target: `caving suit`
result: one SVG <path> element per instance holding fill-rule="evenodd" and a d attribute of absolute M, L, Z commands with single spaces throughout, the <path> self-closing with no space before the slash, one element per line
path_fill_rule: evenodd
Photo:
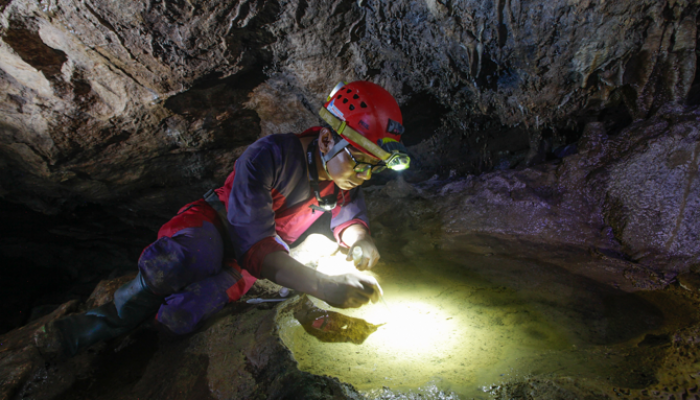
<path fill-rule="evenodd" d="M 158 239 L 143 251 L 138 262 L 139 274 L 136 279 L 120 288 L 115 294 L 115 301 L 86 313 L 64 318 L 91 318 L 86 328 L 74 329 L 64 323 L 64 333 L 72 354 L 98 341 L 117 336 L 130 330 L 157 311 L 156 319 L 175 333 L 184 334 L 193 331 L 198 323 L 221 309 L 228 302 L 238 300 L 260 276 L 262 260 L 272 252 L 289 250 L 287 245 L 293 243 L 325 213 L 310 207 L 318 204 L 310 185 L 306 156 L 299 138 L 318 135 L 320 128 L 316 127 L 301 134 L 278 134 L 265 137 L 250 145 L 236 162 L 224 185 L 215 191 L 225 210 L 227 227 L 213 208 L 203 199 L 188 204 L 158 231 Z M 338 190 L 332 181 L 319 182 L 320 196 L 337 194 L 338 206 L 331 211 L 331 229 L 337 241 L 342 244 L 340 236 L 345 227 L 355 224 L 368 225 L 365 203 L 359 187 L 349 191 Z"/>

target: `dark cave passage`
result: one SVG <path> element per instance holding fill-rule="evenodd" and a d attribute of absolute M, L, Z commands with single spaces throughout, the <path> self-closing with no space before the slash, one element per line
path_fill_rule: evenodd
<path fill-rule="evenodd" d="M 4 288 L 0 293 L 2 333 L 21 326 L 52 311 L 60 305 L 72 299 L 86 300 L 100 280 L 117 277 L 136 270 L 138 255 L 156 234 L 142 227 L 127 225 L 114 216 L 108 215 L 102 207 L 95 205 L 78 208 L 68 215 L 50 216 L 30 210 L 25 206 L 0 200 L 0 218 L 3 228 L 0 238 L 0 280 Z"/>

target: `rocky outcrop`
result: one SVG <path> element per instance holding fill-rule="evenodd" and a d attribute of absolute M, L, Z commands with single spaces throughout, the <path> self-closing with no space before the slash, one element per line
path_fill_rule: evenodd
<path fill-rule="evenodd" d="M 2 192 L 15 201 L 22 200 L 34 208 L 53 214 L 73 202 L 119 203 L 125 208 L 135 210 L 164 205 L 164 197 L 173 197 L 187 181 L 220 180 L 230 171 L 237 147 L 255 140 L 259 134 L 258 117 L 241 106 L 260 79 L 261 48 L 272 39 L 258 28 L 276 14 L 276 4 L 271 2 L 182 5 L 61 2 L 49 5 L 28 1 L 11 2 L 3 7 L 2 83 L 3 87 L 2 140 L 3 167 Z M 161 190 L 150 191 L 156 181 Z M 196 186 L 214 185 L 211 181 Z"/>
<path fill-rule="evenodd" d="M 5 399 L 24 398 L 31 396 L 38 398 L 50 398 L 69 388 L 75 382 L 77 375 L 74 368 L 63 368 L 59 371 L 52 371 L 49 377 L 47 366 L 43 358 L 33 343 L 34 332 L 48 322 L 59 318 L 78 309 L 78 301 L 72 301 L 62 305 L 52 313 L 27 325 L 3 335 L 0 338 L 2 345 L 0 352 L 0 398 Z M 91 359 L 91 355 L 85 355 L 70 361 L 71 366 L 85 364 L 85 359 Z M 42 380 L 50 381 L 50 385 L 44 385 L 35 391 L 35 383 Z"/>
<path fill-rule="evenodd" d="M 432 138 L 414 149 L 418 165 L 431 171 L 455 169 L 458 173 L 483 171 L 498 165 L 536 164 L 554 147 L 577 140 L 585 122 L 602 121 L 610 135 L 634 120 L 651 116 L 663 108 L 697 101 L 695 78 L 698 4 L 690 1 L 578 2 L 557 1 L 544 3 L 510 0 L 478 2 L 424 1 L 309 1 L 279 2 L 274 0 L 168 3 L 158 1 L 129 4 L 63 0 L 47 4 L 21 0 L 3 2 L 1 19 L 0 79 L 2 83 L 0 145 L 1 163 L 0 194 L 46 213 L 56 213 L 87 202 L 110 205 L 110 211 L 138 221 L 144 215 L 168 216 L 182 203 L 221 183 L 242 147 L 264 134 L 300 130 L 318 122 L 315 114 L 330 87 L 342 79 L 370 79 L 385 86 L 402 103 L 409 131 L 405 141 L 411 145 Z"/>
<path fill-rule="evenodd" d="M 72 396 L 106 399 L 232 399 L 245 398 L 325 400 L 338 399 L 360 400 L 364 398 L 350 386 L 332 378 L 316 376 L 299 370 L 290 352 L 281 342 L 276 323 L 277 312 L 270 303 L 257 306 L 244 303 L 231 304 L 194 334 L 187 336 L 177 336 L 148 322 L 136 331 L 107 343 L 100 343 L 69 360 L 61 362 L 46 362 L 32 344 L 33 332 L 49 321 L 78 310 L 97 305 L 106 300 L 129 276 L 101 282 L 86 305 L 80 305 L 75 301 L 64 304 L 51 314 L 21 328 L 0 336 L 0 399 L 53 399 L 70 389 Z M 256 296 L 271 296 L 280 287 L 268 282 L 258 281 L 250 294 Z"/>
<path fill-rule="evenodd" d="M 438 248 L 460 245 L 460 236 L 481 236 L 487 245 L 469 249 L 479 253 L 510 252 L 504 242 L 523 241 L 549 247 L 554 255 L 556 246 L 571 246 L 586 249 L 630 264 L 639 263 L 665 271 L 686 271 L 700 262 L 697 236 L 700 190 L 698 175 L 700 164 L 697 153 L 700 137 L 700 110 L 694 108 L 682 114 L 667 114 L 636 123 L 615 135 L 607 135 L 603 123 L 589 123 L 584 131 L 577 154 L 532 168 L 500 171 L 449 180 L 433 179 L 414 186 L 399 180 L 369 191 L 375 233 L 405 242 L 403 253 L 416 254 Z M 540 258 L 546 254 L 539 249 L 529 256 Z"/>

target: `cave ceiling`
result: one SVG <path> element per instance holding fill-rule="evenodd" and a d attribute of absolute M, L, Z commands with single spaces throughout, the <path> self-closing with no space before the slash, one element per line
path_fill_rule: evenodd
<path fill-rule="evenodd" d="M 299 131 L 319 123 L 316 112 L 337 80 L 369 79 L 386 87 L 402 105 L 408 132 L 404 138 L 416 160 L 408 180 L 421 181 L 437 173 L 459 175 L 482 172 L 501 166 L 511 167 L 541 163 L 554 148 L 578 141 L 587 122 L 603 122 L 610 136 L 634 122 L 667 112 L 677 112 L 698 102 L 695 83 L 698 1 L 531 1 L 507 0 L 491 1 L 383 0 L 333 1 L 307 0 L 174 1 L 112 2 L 89 0 L 4 1 L 0 21 L 0 196 L 46 214 L 57 214 L 88 203 L 107 206 L 116 213 L 166 216 L 211 187 L 220 185 L 244 147 L 263 135 Z"/>

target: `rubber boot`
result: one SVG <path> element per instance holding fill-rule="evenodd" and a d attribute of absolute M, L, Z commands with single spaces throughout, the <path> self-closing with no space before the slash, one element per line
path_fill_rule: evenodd
<path fill-rule="evenodd" d="M 41 353 L 49 353 L 55 358 L 70 357 L 76 354 L 81 350 L 101 341 L 113 338 L 128 332 L 133 329 L 150 316 L 156 313 L 163 301 L 164 297 L 153 293 L 147 286 L 140 272 L 135 279 L 119 288 L 114 294 L 114 301 L 80 314 L 71 315 L 53 322 L 43 331 L 53 336 L 49 339 L 37 344 Z"/>

